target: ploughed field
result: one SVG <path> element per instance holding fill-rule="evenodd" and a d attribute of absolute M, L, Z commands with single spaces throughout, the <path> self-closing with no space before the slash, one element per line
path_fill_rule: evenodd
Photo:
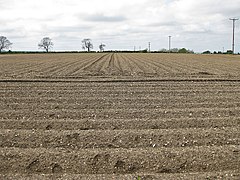
<path fill-rule="evenodd" d="M 94 53 L 90 54 L 42 54 L 20 55 L 0 55 L 0 179 L 92 179 L 214 179 L 240 179 L 240 57 L 224 55 L 191 55 L 169 54 L 115 54 Z"/>

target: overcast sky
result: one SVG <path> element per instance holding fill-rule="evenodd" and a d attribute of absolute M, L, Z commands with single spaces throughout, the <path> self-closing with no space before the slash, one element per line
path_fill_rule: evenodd
<path fill-rule="evenodd" d="M 101 0 L 0 0 L 0 35 L 5 36 L 13 43 L 12 50 L 38 50 L 37 45 L 43 37 L 49 37 L 54 41 L 54 46 L 53 50 L 81 50 L 81 40 L 85 38 L 91 38 L 96 51 L 100 42 L 107 45 L 106 50 L 121 49 L 133 50 L 134 45 L 138 50 L 140 46 L 142 49 L 147 48 L 149 41 L 153 50 L 159 50 L 163 48 L 168 48 L 168 36 L 172 35 L 172 47 L 180 48 L 184 47 L 199 52 L 206 50 L 219 51 L 231 49 L 232 39 L 232 23 L 228 18 L 235 17 L 240 17 L 240 0 L 231 0 L 227 1 L 219 0 Z M 236 52 L 240 52 L 240 20 L 236 22 Z"/>

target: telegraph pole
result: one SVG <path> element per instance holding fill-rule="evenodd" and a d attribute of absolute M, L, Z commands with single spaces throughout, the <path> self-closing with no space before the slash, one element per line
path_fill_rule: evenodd
<path fill-rule="evenodd" d="M 168 36 L 169 40 L 169 52 L 170 54 L 171 46 L 171 36 Z"/>
<path fill-rule="evenodd" d="M 149 52 L 151 52 L 151 42 L 148 43 L 149 47 Z"/>
<path fill-rule="evenodd" d="M 234 54 L 235 38 L 235 21 L 240 20 L 237 18 L 230 18 L 229 20 L 233 21 L 233 34 L 232 47 L 232 53 Z"/>

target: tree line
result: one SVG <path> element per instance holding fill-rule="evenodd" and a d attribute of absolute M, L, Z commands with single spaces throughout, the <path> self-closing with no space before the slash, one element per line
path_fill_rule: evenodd
<path fill-rule="evenodd" d="M 38 44 L 39 49 L 43 49 L 47 52 L 48 52 L 53 48 L 54 44 L 51 38 L 47 37 L 44 37 Z M 9 49 L 13 43 L 12 43 L 4 36 L 0 36 L 0 53 L 5 49 Z M 89 52 L 93 49 L 93 45 L 91 39 L 87 38 L 82 40 L 82 49 L 87 50 Z M 103 52 L 106 46 L 105 44 L 101 43 L 99 46 L 100 53 L 101 52 Z"/>
<path fill-rule="evenodd" d="M 38 44 L 39 49 L 43 49 L 47 52 L 48 52 L 53 48 L 54 44 L 51 38 L 47 37 L 44 37 Z M 178 49 L 179 48 L 175 48 L 168 50 L 166 49 L 162 49 L 158 51 L 150 51 L 153 53 L 191 53 L 191 55 L 195 51 L 184 48 Z M 12 44 L 5 36 L 0 36 L 0 53 L 4 52 L 2 51 L 8 49 L 12 46 L 13 42 Z M 91 40 L 92 39 L 87 38 L 82 40 L 82 49 L 88 51 L 86 52 L 91 52 L 91 51 L 93 48 L 93 44 Z M 232 54 L 234 53 L 230 50 L 226 51 L 228 52 L 224 52 L 218 51 L 219 52 L 214 51 L 213 53 L 208 50 L 201 53 L 204 54 Z M 100 52 L 104 52 L 106 45 L 102 43 L 99 46 L 99 50 Z M 145 53 L 149 52 L 148 49 L 146 49 L 137 51 L 136 52 L 140 52 Z M 134 51 L 117 51 L 120 52 L 135 52 L 135 49 Z M 112 50 L 111 52 L 113 52 Z"/>
<path fill-rule="evenodd" d="M 39 49 L 43 49 L 47 52 L 48 52 L 53 48 L 54 44 L 51 38 L 47 37 L 44 37 L 38 44 Z M 4 49 L 8 49 L 10 48 L 12 44 L 6 37 L 2 36 L 0 36 L 0 54 Z M 86 52 L 90 52 L 92 48 L 93 50 L 93 45 L 91 39 L 87 38 L 82 40 L 82 49 L 88 51 Z M 167 52 L 176 53 L 195 53 L 192 51 L 188 50 L 184 48 L 180 49 L 179 49 L 176 48 L 169 51 L 165 49 L 163 49 L 159 51 L 156 52 L 160 52 L 165 53 Z M 99 48 L 100 52 L 104 52 L 106 45 L 102 43 L 99 45 Z M 144 53 L 148 52 L 148 49 L 143 50 L 139 51 L 140 52 Z"/>

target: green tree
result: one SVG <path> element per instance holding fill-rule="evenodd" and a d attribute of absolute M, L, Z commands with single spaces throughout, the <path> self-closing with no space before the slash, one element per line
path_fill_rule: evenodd
<path fill-rule="evenodd" d="M 188 53 L 188 50 L 186 48 L 182 48 L 178 50 L 178 53 Z"/>
<path fill-rule="evenodd" d="M 211 53 L 208 49 L 207 51 L 205 51 L 201 54 L 211 54 Z"/>

